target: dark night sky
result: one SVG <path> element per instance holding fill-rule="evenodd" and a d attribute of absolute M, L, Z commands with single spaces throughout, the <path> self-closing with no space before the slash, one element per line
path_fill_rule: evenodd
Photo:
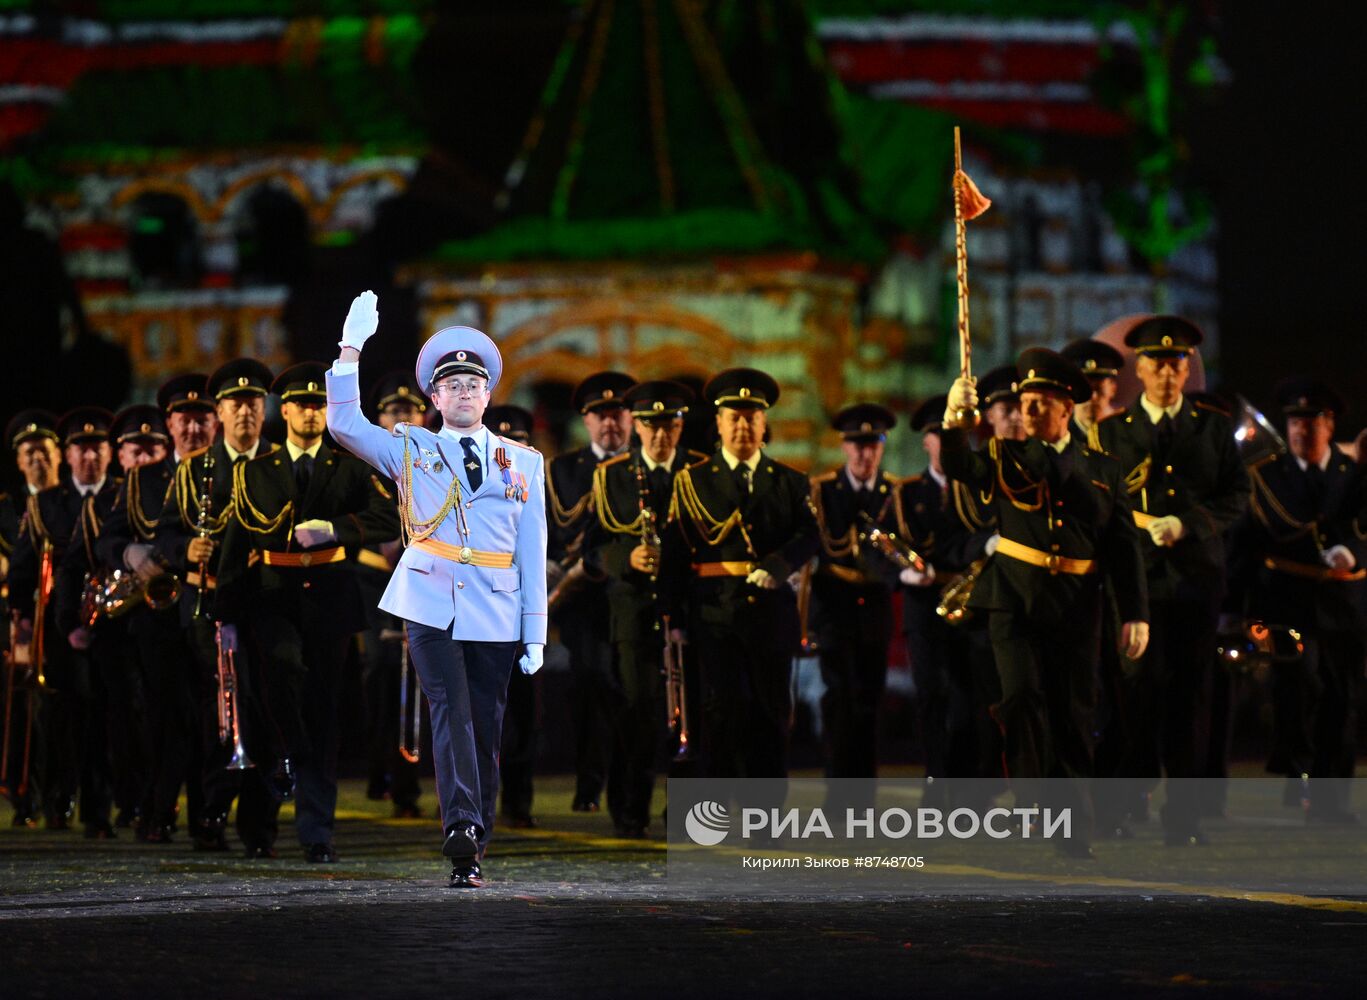
<path fill-rule="evenodd" d="M 1363 245 L 1367 232 L 1367 189 L 1360 164 L 1361 96 L 1367 92 L 1367 67 L 1357 34 L 1343 22 L 1344 7 L 1321 3 L 1241 3 L 1229 5 L 1225 52 L 1235 80 L 1211 147 L 1220 215 L 1221 348 L 1225 390 L 1241 391 L 1264 406 L 1271 386 L 1283 374 L 1299 370 L 1328 378 L 1350 398 L 1350 409 L 1339 430 L 1353 431 L 1367 423 L 1367 394 L 1360 390 L 1367 372 L 1367 339 L 1362 335 L 1367 295 Z"/>

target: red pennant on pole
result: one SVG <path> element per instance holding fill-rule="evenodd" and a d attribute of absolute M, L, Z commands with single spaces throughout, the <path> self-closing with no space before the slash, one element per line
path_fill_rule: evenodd
<path fill-rule="evenodd" d="M 969 175 L 960 169 L 955 171 L 954 178 L 954 184 L 959 193 L 959 200 L 962 217 L 965 221 L 973 220 L 984 213 L 992 204 L 991 200 L 981 193 Z"/>

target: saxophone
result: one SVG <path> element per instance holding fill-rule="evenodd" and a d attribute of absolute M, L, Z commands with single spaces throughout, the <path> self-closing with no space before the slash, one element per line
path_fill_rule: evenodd
<path fill-rule="evenodd" d="M 936 614 L 951 625 L 961 625 L 972 619 L 972 612 L 968 605 L 978 578 L 991 557 L 985 556 L 972 562 L 965 572 L 947 584 L 944 588 L 936 608 Z"/>

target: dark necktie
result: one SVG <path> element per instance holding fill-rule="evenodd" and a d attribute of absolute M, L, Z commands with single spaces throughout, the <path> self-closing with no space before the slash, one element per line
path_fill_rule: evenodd
<path fill-rule="evenodd" d="M 307 493 L 312 471 L 313 458 L 306 453 L 301 455 L 294 461 L 294 474 L 298 492 L 301 497 Z"/>
<path fill-rule="evenodd" d="M 648 477 L 649 487 L 654 503 L 659 510 L 667 507 L 670 489 L 670 473 L 662 466 L 658 466 L 649 472 Z"/>
<path fill-rule="evenodd" d="M 1317 464 L 1308 464 L 1305 470 L 1307 480 L 1309 496 L 1313 507 L 1314 513 L 1317 518 L 1323 513 L 1323 504 L 1325 492 L 1325 481 L 1324 472 Z"/>
<path fill-rule="evenodd" d="M 473 449 L 474 445 L 474 439 L 470 437 L 461 437 L 460 442 L 464 455 L 464 462 L 472 492 L 478 491 L 482 485 L 483 479 L 482 463 Z"/>
<path fill-rule="evenodd" d="M 1159 455 L 1166 457 L 1171 446 L 1173 435 L 1173 421 L 1170 415 L 1165 413 L 1155 426 L 1154 431 L 1155 449 Z"/>
<path fill-rule="evenodd" d="M 747 500 L 751 492 L 752 476 L 752 471 L 745 463 L 740 463 L 733 469 L 733 477 L 737 491 L 744 504 Z"/>

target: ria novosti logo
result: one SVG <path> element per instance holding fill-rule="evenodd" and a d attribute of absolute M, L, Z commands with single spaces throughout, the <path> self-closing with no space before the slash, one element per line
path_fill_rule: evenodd
<path fill-rule="evenodd" d="M 685 830 L 692 841 L 700 846 L 710 847 L 720 844 L 729 833 L 731 822 L 727 809 L 720 802 L 705 800 L 694 804 L 687 813 L 685 820 Z"/>

